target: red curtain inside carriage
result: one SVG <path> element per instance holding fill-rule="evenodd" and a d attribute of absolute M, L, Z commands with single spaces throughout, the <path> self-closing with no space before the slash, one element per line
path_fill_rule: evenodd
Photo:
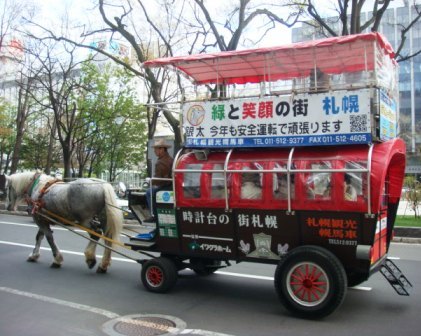
<path fill-rule="evenodd" d="M 400 197 L 405 169 L 405 143 L 400 139 L 395 139 L 387 142 L 374 144 L 370 163 L 369 158 L 369 146 L 365 145 L 348 146 L 304 147 L 294 148 L 289 173 L 289 193 L 292 210 L 319 210 L 368 212 L 369 183 L 370 184 L 371 212 L 378 213 L 386 189 L 389 203 L 397 203 Z M 228 152 L 210 152 L 206 160 L 199 160 L 193 152 L 180 156 L 175 171 L 175 190 L 177 207 L 222 208 L 226 207 L 225 192 L 225 178 L 227 184 L 228 208 L 288 209 L 288 160 L 290 153 L 289 147 L 279 149 L 262 149 L 258 151 L 233 151 L 229 159 L 227 172 L 223 169 Z M 242 189 L 246 181 L 252 185 L 254 192 L 252 198 L 246 197 Z M 354 192 L 351 198 L 347 196 L 348 183 L 354 186 Z"/>

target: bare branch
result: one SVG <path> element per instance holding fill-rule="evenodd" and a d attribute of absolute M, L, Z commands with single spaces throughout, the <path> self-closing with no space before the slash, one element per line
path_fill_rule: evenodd
<path fill-rule="evenodd" d="M 221 51 L 229 50 L 223 38 L 219 33 L 217 28 L 209 13 L 209 12 L 206 7 L 203 0 L 195 0 L 195 1 L 202 11 L 205 16 L 206 20 L 210 27 L 213 33 L 216 40 L 216 43 Z"/>
<path fill-rule="evenodd" d="M 382 18 L 386 10 L 390 4 L 390 1 L 392 0 L 384 0 L 381 8 L 377 10 L 377 12 L 378 13 L 374 14 L 375 12 L 373 9 L 373 16 L 375 19 L 373 25 L 371 29 L 373 31 L 378 31 Z M 376 0 L 374 5 L 376 6 L 379 1 L 377 0 Z"/>
<path fill-rule="evenodd" d="M 326 22 L 318 13 L 311 0 L 309 0 L 308 3 L 307 10 L 308 12 L 320 26 L 324 28 L 331 36 L 337 36 L 337 34 Z"/>
<path fill-rule="evenodd" d="M 409 55 L 403 56 L 401 54 L 403 48 L 407 40 L 407 35 L 412 27 L 420 20 L 421 14 L 420 5 L 414 6 L 417 14 L 412 20 L 407 27 L 400 25 L 402 27 L 401 32 L 401 36 L 400 43 L 395 53 L 396 54 L 396 58 L 398 62 L 402 62 L 407 60 L 420 54 L 421 50 L 417 51 L 416 52 Z"/>

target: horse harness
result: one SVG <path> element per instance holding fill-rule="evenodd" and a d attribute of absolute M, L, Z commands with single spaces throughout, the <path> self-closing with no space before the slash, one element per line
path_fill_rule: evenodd
<path fill-rule="evenodd" d="M 63 183 L 62 180 L 58 179 L 54 179 L 50 181 L 49 181 L 44 185 L 40 191 L 38 198 L 36 200 L 32 200 L 31 195 L 34 189 L 39 182 L 39 181 L 41 174 L 37 173 L 36 173 L 24 191 L 25 199 L 28 205 L 28 206 L 32 208 L 31 213 L 33 215 L 37 212 L 44 207 L 45 203 L 43 201 L 43 196 L 49 192 L 51 186 L 59 182 Z"/>

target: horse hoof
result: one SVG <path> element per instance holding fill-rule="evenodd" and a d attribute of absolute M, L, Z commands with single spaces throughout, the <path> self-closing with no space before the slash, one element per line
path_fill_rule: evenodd
<path fill-rule="evenodd" d="M 27 262 L 33 262 L 33 263 L 37 262 L 37 259 L 39 258 L 31 256 L 27 258 Z"/>
<path fill-rule="evenodd" d="M 105 269 L 100 266 L 99 266 L 96 271 L 96 273 L 101 274 L 105 274 L 107 271 L 107 269 Z"/>
<path fill-rule="evenodd" d="M 87 265 L 89 269 L 92 269 L 96 264 L 96 260 L 94 259 L 88 259 L 90 260 L 86 260 Z"/>
<path fill-rule="evenodd" d="M 60 264 L 53 262 L 50 267 L 56 269 L 57 269 L 61 267 L 61 264 Z"/>

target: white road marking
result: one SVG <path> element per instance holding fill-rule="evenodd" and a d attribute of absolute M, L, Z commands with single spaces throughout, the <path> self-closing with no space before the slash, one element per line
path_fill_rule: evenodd
<path fill-rule="evenodd" d="M 30 292 L 18 290 L 13 288 L 5 287 L 0 286 L 0 291 L 29 298 L 63 306 L 70 308 L 88 312 L 91 313 L 101 315 L 113 320 L 116 319 L 123 319 L 127 322 L 133 321 L 133 323 L 138 324 L 145 324 L 146 327 L 150 327 L 147 322 L 133 320 L 110 311 L 99 308 L 70 301 L 58 299 L 57 298 L 41 295 Z M 175 335 L 180 334 L 186 335 L 187 334 L 196 334 L 206 336 L 233 336 L 231 335 L 204 330 L 198 329 L 182 329 L 172 328 L 171 333 Z M 165 326 L 161 326 L 166 330 L 168 328 Z M 116 335 L 113 331 L 110 335 Z M 155 323 L 154 325 L 155 329 L 157 326 Z M 108 333 L 106 329 L 104 332 Z"/>
<path fill-rule="evenodd" d="M 0 244 L 24 247 L 33 249 L 35 245 L 30 245 L 26 244 L 4 241 L 0 240 Z M 84 253 L 67 250 L 61 250 L 60 248 L 60 252 L 67 254 L 82 256 L 84 256 Z M 136 261 L 124 258 L 114 257 L 112 257 L 112 260 L 133 263 L 137 263 Z M 47 251 L 51 251 L 51 249 L 47 247 L 40 247 L 41 250 Z M 96 255 L 97 258 L 102 258 L 102 255 Z"/>
<path fill-rule="evenodd" d="M 63 300 L 47 296 L 36 294 L 31 292 L 23 291 L 7 287 L 0 286 L 0 291 L 29 298 L 63 306 L 70 308 L 104 316 L 110 319 L 123 319 L 130 322 L 130 318 L 121 317 L 120 315 L 110 311 L 95 307 L 87 305 L 76 303 L 71 301 Z M 197 334 L 205 336 L 231 336 L 229 335 L 205 330 L 195 329 L 185 329 L 179 330 L 173 327 L 172 334 Z M 147 322 L 133 320 L 133 322 L 138 324 L 147 323 Z"/>
<path fill-rule="evenodd" d="M 36 225 L 37 224 L 27 224 L 11 222 L 0 221 L 0 224 L 9 225 L 19 226 L 28 227 L 34 227 L 35 229 Z"/>
<path fill-rule="evenodd" d="M 218 274 L 230 276 L 237 277 L 250 278 L 262 280 L 266 280 L 273 281 L 274 279 L 273 277 L 267 276 L 262 276 L 247 274 L 237 273 L 221 271 L 217 271 L 214 273 Z"/>
<path fill-rule="evenodd" d="M 274 278 L 269 276 L 263 276 L 248 274 L 229 272 L 219 271 L 214 272 L 217 274 L 235 277 L 247 278 L 261 280 L 270 281 L 274 281 Z M 3 241 L 0 240 L 0 244 L 30 248 L 32 249 L 33 247 L 32 245 Z M 126 258 L 112 257 L 112 260 L 131 263 L 138 263 L 133 260 L 127 259 Z M 81 256 L 84 256 L 84 254 L 80 252 L 71 251 L 67 250 L 61 250 L 62 253 Z M 353 287 L 349 289 L 365 291 L 370 291 L 373 289 L 369 287 L 364 287 L 358 286 L 360 287 Z M 43 250 L 50 251 L 50 248 L 42 247 L 39 249 Z M 96 255 L 97 259 L 102 258 L 102 255 Z M 398 257 L 394 259 L 399 259 Z"/>
<path fill-rule="evenodd" d="M 6 287 L 0 287 L 0 291 L 6 292 L 12 294 L 23 296 L 51 303 L 62 305 L 67 307 L 86 311 L 97 314 L 102 315 L 111 319 L 119 318 L 120 315 L 109 311 L 98 308 L 69 301 L 62 300 L 33 293 L 18 290 Z M 275 278 L 268 276 L 262 276 L 230 272 L 218 271 L 214 273 L 229 276 L 247 278 L 269 281 L 273 281 Z M 178 333 L 183 335 L 192 334 L 196 334 L 206 336 L 230 336 L 230 335 L 199 329 L 185 329 Z M 0 244 L 23 247 L 32 249 L 34 246 L 32 245 L 0 240 Z M 24 227 L 32 227 L 36 228 L 36 224 L 26 224 L 0 221 L 0 224 L 23 226 Z M 81 256 L 84 256 L 84 253 L 67 250 L 61 250 L 62 253 Z M 136 263 L 135 261 L 124 258 L 112 257 L 113 260 L 132 263 Z M 349 289 L 367 291 L 373 290 L 369 287 L 358 286 Z M 51 248 L 41 247 L 42 250 L 50 251 Z M 57 230 L 67 231 L 65 228 L 54 228 Z M 396 260 L 401 258 L 395 257 L 390 257 L 388 258 Z M 102 257 L 101 255 L 97 255 L 98 259 Z"/>
<path fill-rule="evenodd" d="M 355 287 L 351 287 L 348 289 L 356 290 L 367 291 L 371 291 L 372 289 L 371 287 L 357 286 Z"/>
<path fill-rule="evenodd" d="M 19 226 L 24 227 L 38 228 L 36 224 L 26 224 L 20 223 L 8 222 L 0 221 L 0 224 L 7 225 Z M 70 231 L 65 228 L 57 227 L 59 226 L 54 226 L 54 230 L 61 231 Z M 75 229 L 72 230 L 79 232 L 84 232 L 83 230 Z"/>
<path fill-rule="evenodd" d="M 270 281 L 274 281 L 274 278 L 270 276 L 261 276 L 257 275 L 240 273 L 221 271 L 214 272 L 217 274 L 235 277 L 247 278 L 261 280 Z M 0 240 L 0 244 L 18 246 L 30 248 L 34 248 L 34 246 L 32 245 L 23 244 L 5 241 Z M 9 222 L 0 221 L 0 224 L 5 224 L 23 226 L 27 226 L 36 227 L 36 224 L 24 224 Z M 136 261 L 124 258 L 112 257 L 112 260 L 131 263 L 137 263 Z M 62 254 L 63 253 L 74 255 L 84 256 L 84 253 L 78 252 L 67 250 L 61 250 Z M 352 287 L 352 289 L 356 290 L 369 291 L 373 289 L 369 287 Z M 387 258 L 394 260 L 398 260 L 401 258 L 397 257 L 390 256 Z M 50 248 L 42 247 L 41 246 L 41 250 L 51 251 Z M 54 228 L 59 230 L 68 231 L 67 229 L 61 228 Z M 102 258 L 102 255 L 97 255 L 97 258 Z M 83 232 L 82 230 L 79 231 Z"/>
<path fill-rule="evenodd" d="M 86 305 L 75 303 L 76 302 L 67 301 L 46 296 L 24 291 L 22 291 L 7 287 L 0 287 L 0 291 L 6 292 L 12 294 L 18 295 L 34 299 L 46 302 L 60 305 L 80 310 L 86 311 L 104 316 L 112 319 L 120 317 L 120 315 L 114 313 L 106 310 Z"/>

